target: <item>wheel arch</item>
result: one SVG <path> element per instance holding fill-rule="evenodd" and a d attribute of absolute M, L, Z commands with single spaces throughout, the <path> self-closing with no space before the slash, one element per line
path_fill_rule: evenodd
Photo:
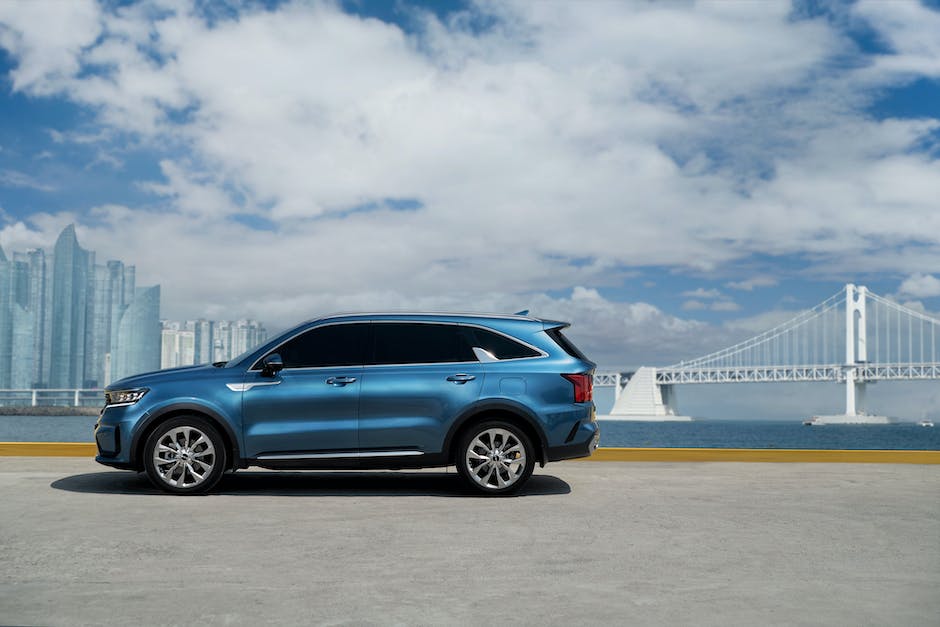
<path fill-rule="evenodd" d="M 534 413 L 521 404 L 506 400 L 482 401 L 474 405 L 461 414 L 451 427 L 445 439 L 444 448 L 449 463 L 455 463 L 456 457 L 456 449 L 459 443 L 461 434 L 467 429 L 486 420 L 497 419 L 504 420 L 518 427 L 529 437 L 536 449 L 536 458 L 542 468 L 547 461 L 547 438 Z"/>
<path fill-rule="evenodd" d="M 227 466 L 234 469 L 244 467 L 244 463 L 241 458 L 238 440 L 228 421 L 223 418 L 219 413 L 202 405 L 191 403 L 180 403 L 165 407 L 147 417 L 146 421 L 136 429 L 131 442 L 131 454 L 130 463 L 136 470 L 143 470 L 143 465 L 141 452 L 150 435 L 159 425 L 173 418 L 181 416 L 196 416 L 206 420 L 217 429 L 224 442 L 229 457 Z"/>

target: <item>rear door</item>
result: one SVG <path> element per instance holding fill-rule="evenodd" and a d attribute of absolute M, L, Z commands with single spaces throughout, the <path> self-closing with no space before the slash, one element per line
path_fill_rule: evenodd
<path fill-rule="evenodd" d="M 371 356 L 364 369 L 359 408 L 359 443 L 362 453 L 386 451 L 441 452 L 447 430 L 461 411 L 480 397 L 484 376 L 483 370 L 459 326 L 455 324 L 373 321 Z"/>

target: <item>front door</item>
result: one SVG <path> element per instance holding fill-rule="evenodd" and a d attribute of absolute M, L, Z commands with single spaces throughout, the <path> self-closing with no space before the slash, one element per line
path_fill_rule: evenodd
<path fill-rule="evenodd" d="M 348 453 L 353 459 L 358 448 L 358 407 L 362 373 L 363 352 L 368 331 L 369 323 L 347 323 L 314 327 L 299 334 L 271 351 L 280 355 L 285 367 L 274 377 L 262 376 L 260 364 L 247 372 L 243 387 L 243 425 L 246 456 L 252 458 L 290 455 L 300 459 L 307 453 L 312 457 Z"/>

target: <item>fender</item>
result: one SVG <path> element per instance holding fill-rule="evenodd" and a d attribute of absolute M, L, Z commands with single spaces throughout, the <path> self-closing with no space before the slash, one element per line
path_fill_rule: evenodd
<path fill-rule="evenodd" d="M 152 424 L 168 414 L 187 411 L 208 416 L 215 425 L 224 431 L 232 446 L 232 455 L 231 466 L 242 468 L 246 466 L 240 455 L 239 441 L 229 423 L 219 412 L 199 403 L 187 402 L 178 402 L 161 407 L 137 424 L 131 443 L 129 461 L 132 466 L 138 467 L 137 453 L 141 435 L 146 432 Z"/>
<path fill-rule="evenodd" d="M 535 413 L 521 403 L 505 398 L 492 398 L 478 400 L 462 412 L 455 420 L 448 431 L 444 441 L 443 454 L 449 454 L 454 438 L 467 421 L 481 414 L 488 413 L 510 413 L 520 417 L 527 423 L 538 436 L 540 445 L 540 461 L 543 466 L 547 459 L 548 442 L 543 429 Z"/>

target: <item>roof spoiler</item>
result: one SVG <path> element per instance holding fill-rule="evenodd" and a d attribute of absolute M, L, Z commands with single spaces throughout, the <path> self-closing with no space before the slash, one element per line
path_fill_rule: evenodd
<path fill-rule="evenodd" d="M 570 327 L 572 323 L 561 321 L 542 319 L 543 326 L 543 330 L 558 329 L 562 329 Z"/>

